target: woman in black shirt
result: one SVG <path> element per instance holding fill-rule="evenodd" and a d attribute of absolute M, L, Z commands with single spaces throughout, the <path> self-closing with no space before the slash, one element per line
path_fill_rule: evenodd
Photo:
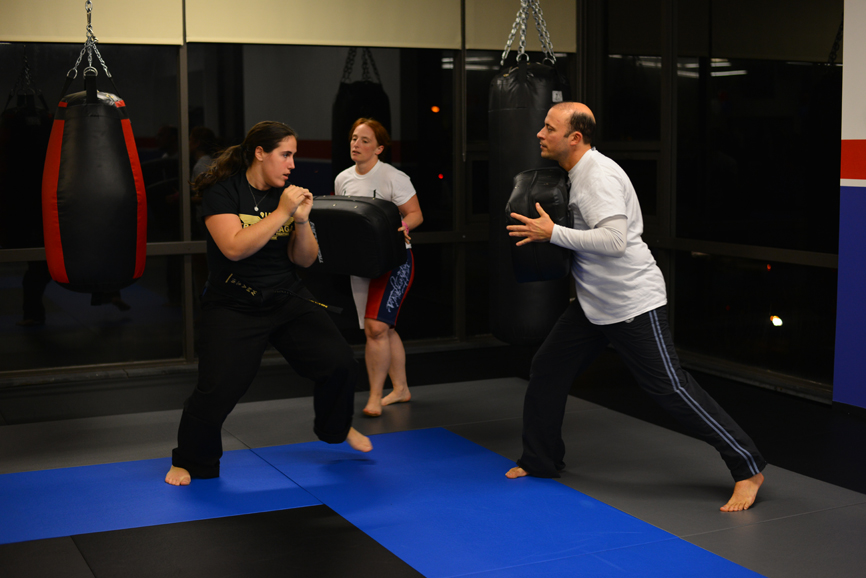
<path fill-rule="evenodd" d="M 295 266 L 307 267 L 315 261 L 319 247 L 308 223 L 313 195 L 307 190 L 287 183 L 297 149 L 297 136 L 291 128 L 279 122 L 267 121 L 254 125 L 242 144 L 227 148 L 210 167 L 193 181 L 193 190 L 202 193 L 202 213 L 207 235 L 208 282 L 202 297 L 202 312 L 199 327 L 199 376 L 196 388 L 186 401 L 166 482 L 173 485 L 188 485 L 191 477 L 208 478 L 217 477 L 222 453 L 221 430 L 223 422 L 254 379 L 268 343 L 281 353 L 299 374 L 314 380 L 314 431 L 320 440 L 330 443 L 348 442 L 352 448 L 364 452 L 372 450 L 370 440 L 351 427 L 358 368 L 352 351 L 322 306 L 316 304 L 295 273 Z"/>

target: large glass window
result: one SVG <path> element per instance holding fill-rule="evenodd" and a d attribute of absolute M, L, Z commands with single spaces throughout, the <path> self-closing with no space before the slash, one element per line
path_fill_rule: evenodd
<path fill-rule="evenodd" d="M 208 127 L 223 146 L 240 143 L 249 127 L 262 120 L 278 120 L 288 124 L 299 133 L 298 154 L 290 182 L 310 189 L 314 195 L 332 195 L 335 175 L 352 164 L 349 155 L 349 129 L 358 116 L 374 117 L 388 128 L 393 144 L 380 158 L 410 175 L 425 218 L 416 235 L 453 229 L 453 51 L 445 50 L 312 46 L 191 44 L 188 48 L 189 60 L 190 128 Z M 413 287 L 400 312 L 401 335 L 406 339 L 453 337 L 453 269 L 450 258 L 452 245 L 428 244 L 414 242 L 416 272 Z M 314 268 L 302 274 L 308 286 L 320 300 L 345 310 L 333 319 L 351 344 L 364 343 L 350 291 L 348 277 L 324 274 Z M 274 62 L 285 63 L 285 74 L 274 75 Z"/>
<path fill-rule="evenodd" d="M 680 237 L 757 246 L 829 253 L 838 252 L 839 181 L 842 89 L 841 50 L 843 1 L 799 0 L 787 7 L 784 19 L 768 4 L 734 0 L 726 5 L 708 0 L 678 4 L 677 112 L 676 234 Z"/>
<path fill-rule="evenodd" d="M 682 237 L 781 248 L 836 253 L 838 245 L 839 179 L 841 124 L 842 67 L 816 63 L 724 58 L 681 58 L 679 62 L 678 93 L 678 115 L 679 137 L 677 186 L 677 234 Z"/>
<path fill-rule="evenodd" d="M 179 358 L 183 355 L 181 256 L 148 256 L 143 277 L 117 293 L 80 293 L 67 290 L 51 280 L 45 260 L 34 258 L 4 258 L 0 268 L 1 309 L 0 346 L 4 351 L 0 371 L 37 369 L 110 363 L 123 363 Z M 67 75 L 81 52 L 81 44 L 0 44 L 0 92 L 8 96 L 0 125 L 0 245 L 4 249 L 31 249 L 43 246 L 41 194 L 42 174 L 51 124 Z M 127 106 L 144 175 L 148 204 L 148 242 L 180 240 L 179 164 L 178 47 L 172 46 L 101 45 L 100 52 L 114 81 L 112 85 L 94 54 L 98 90 L 118 94 Z M 83 91 L 84 69 L 88 64 L 86 54 L 68 93 Z M 93 197 L 94 211 L 99 211 L 99 198 Z"/>
<path fill-rule="evenodd" d="M 4 248 L 42 246 L 38 220 L 31 222 L 41 211 L 41 180 L 47 142 L 41 118 L 48 115 L 53 116 L 69 71 L 74 67 L 83 45 L 72 44 L 0 44 L 0 94 L 8 96 L 4 112 L 4 138 L 0 140 L 0 171 L 4 175 L 0 180 L 0 241 Z M 178 48 L 174 46 L 109 45 L 100 47 L 100 52 L 114 82 L 113 86 L 94 54 L 93 64 L 97 71 L 97 89 L 106 92 L 119 92 L 127 107 L 141 163 L 148 200 L 148 241 L 180 241 L 179 165 Z M 88 63 L 86 54 L 78 68 L 77 78 L 67 91 L 71 93 L 83 91 L 84 70 Z"/>
<path fill-rule="evenodd" d="M 835 333 L 836 269 L 713 256 L 699 253 L 677 252 L 675 259 L 675 320 L 677 345 L 685 350 L 826 384 L 832 383 Z"/>
<path fill-rule="evenodd" d="M 452 225 L 452 69 L 445 64 L 454 59 L 450 51 L 388 48 L 352 49 L 344 47 L 192 44 L 189 48 L 190 129 L 201 126 L 211 129 L 225 146 L 239 143 L 252 125 L 262 120 L 278 120 L 290 125 L 299 133 L 299 148 L 291 182 L 310 189 L 315 195 L 332 194 L 335 174 L 349 166 L 349 125 L 341 129 L 333 123 L 345 124 L 344 116 L 352 109 L 378 119 L 389 129 L 393 143 L 381 158 L 408 173 L 417 191 L 425 217 L 423 231 L 449 230 Z M 274 75 L 274 62 L 285 63 L 285 73 Z"/>

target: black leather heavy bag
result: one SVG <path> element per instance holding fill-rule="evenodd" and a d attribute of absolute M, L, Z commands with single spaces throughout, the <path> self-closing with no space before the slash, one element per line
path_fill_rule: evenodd
<path fill-rule="evenodd" d="M 496 338 L 511 344 L 537 344 L 544 339 L 568 303 L 569 291 L 567 279 L 518 283 L 512 264 L 512 246 L 517 241 L 507 235 L 504 207 L 512 191 L 514 176 L 526 170 L 556 166 L 553 162 L 541 158 L 537 134 L 543 126 L 547 112 L 554 103 L 568 99 L 568 88 L 564 80 L 551 65 L 522 62 L 518 65 L 504 70 L 492 80 L 489 95 L 490 241 L 490 330 Z"/>
<path fill-rule="evenodd" d="M 98 92 L 85 80 L 88 90 L 66 96 L 60 102 L 55 116 L 46 156 L 42 187 L 43 217 L 46 256 L 51 277 L 62 286 L 77 292 L 112 292 L 128 286 L 143 274 L 145 264 L 147 213 L 144 184 L 131 126 L 123 100 L 110 93 Z"/>
<path fill-rule="evenodd" d="M 371 278 L 376 278 L 406 262 L 405 236 L 398 229 L 402 226 L 401 217 L 396 205 L 388 201 L 373 198 L 336 196 L 314 196 L 310 220 L 319 245 L 319 256 L 311 269 L 333 274 L 345 274 Z"/>
<path fill-rule="evenodd" d="M 556 225 L 571 228 L 572 220 L 568 207 L 569 195 L 568 173 L 559 167 L 527 170 L 514 177 L 514 187 L 505 208 L 506 222 L 510 225 L 521 225 L 520 221 L 510 218 L 512 212 L 535 219 L 540 216 L 536 207 L 537 202 Z M 517 282 L 522 283 L 564 279 L 570 273 L 571 251 L 550 243 L 530 243 L 518 247 L 516 242 L 511 244 L 511 253 L 514 275 Z"/>

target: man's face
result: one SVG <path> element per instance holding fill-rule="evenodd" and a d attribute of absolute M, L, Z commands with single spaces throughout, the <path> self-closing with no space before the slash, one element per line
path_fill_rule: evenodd
<path fill-rule="evenodd" d="M 560 162 L 566 159 L 570 153 L 569 138 L 573 133 L 568 126 L 568 113 L 557 109 L 551 109 L 548 113 L 545 119 L 545 126 L 536 134 L 540 142 L 541 157 Z"/>

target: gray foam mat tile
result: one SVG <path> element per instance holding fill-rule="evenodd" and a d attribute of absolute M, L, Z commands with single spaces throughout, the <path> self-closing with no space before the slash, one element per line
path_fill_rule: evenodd
<path fill-rule="evenodd" d="M 261 447 L 314 441 L 318 439 L 313 432 L 313 403 L 311 397 L 243 403 L 239 403 L 223 424 L 223 430 L 250 447 Z"/>
<path fill-rule="evenodd" d="M 771 466 L 764 471 L 766 478 L 754 507 L 745 512 L 725 513 L 717 511 L 730 497 L 734 482 L 717 451 L 704 442 L 606 409 L 566 417 L 563 435 L 567 450 L 565 460 L 567 467 L 561 479 L 562 483 L 679 536 L 741 526 L 782 517 L 866 502 L 864 495 Z"/>
<path fill-rule="evenodd" d="M 360 414 L 366 402 L 366 392 L 356 393 L 356 414 L 355 427 L 367 435 L 433 427 L 450 427 L 456 425 L 505 419 L 521 418 L 527 381 L 519 378 L 506 378 L 423 386 L 412 390 L 412 402 L 385 406 L 382 417 L 366 418 Z M 569 396 L 566 412 L 580 411 L 598 406 Z"/>
<path fill-rule="evenodd" d="M 176 435 L 181 413 L 178 410 L 65 420 L 50 422 L 4 426 L 0 438 L 0 474 L 27 471 L 80 466 L 168 457 L 176 443 Z M 245 448 L 246 446 L 224 431 L 223 444 L 226 451 Z"/>
<path fill-rule="evenodd" d="M 863 544 L 866 539 L 866 504 L 832 509 L 779 519 L 741 527 L 722 532 L 716 532 L 687 537 L 687 541 L 771 578 L 811 578 L 830 575 L 834 578 L 860 578 L 866 571 L 866 549 Z"/>

